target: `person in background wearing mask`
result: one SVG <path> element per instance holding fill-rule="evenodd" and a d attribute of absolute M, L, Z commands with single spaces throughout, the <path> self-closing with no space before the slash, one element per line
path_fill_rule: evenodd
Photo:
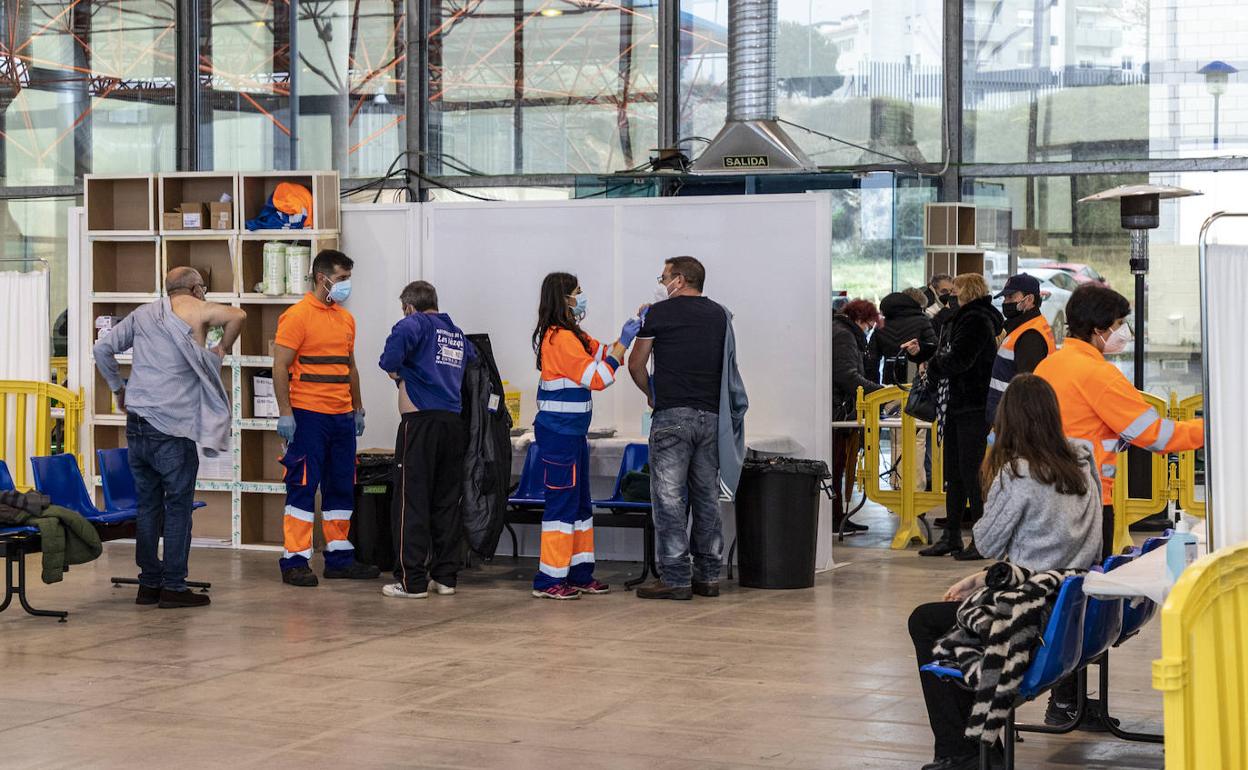
<path fill-rule="evenodd" d="M 598 342 L 581 329 L 580 323 L 586 316 L 588 302 L 576 276 L 560 272 L 546 275 L 540 290 L 538 321 L 531 338 L 540 380 L 534 430 L 545 486 L 539 569 L 533 581 L 533 597 L 558 600 L 579 599 L 581 594 L 606 594 L 610 586 L 593 578 L 594 560 L 592 507 L 590 495 L 587 434 L 592 420 L 592 391 L 601 391 L 613 384 L 620 361 L 642 326 L 637 316 L 625 321 L 618 341 L 609 345 Z"/>
<path fill-rule="evenodd" d="M 648 439 L 653 512 L 662 579 L 637 589 L 637 598 L 687 600 L 693 596 L 718 597 L 723 544 L 720 504 L 721 479 L 729 494 L 735 494 L 744 455 L 744 413 L 748 405 L 736 366 L 736 344 L 729 310 L 703 295 L 706 271 L 700 260 L 686 255 L 666 260 L 655 290 L 655 303 L 644 316 L 644 324 L 628 362 L 629 373 L 654 410 Z M 647 366 L 653 353 L 654 375 L 652 385 Z"/>
<path fill-rule="evenodd" d="M 1052 330 L 1038 307 L 1041 301 L 1039 280 L 1025 273 L 1008 278 L 1003 291 L 996 296 L 1004 298 L 1002 310 L 1005 320 L 1004 327 L 1006 335 L 998 347 L 993 363 L 986 408 L 986 419 L 989 426 L 993 425 L 998 405 L 1009 383 L 1017 374 L 1032 373 L 1041 360 L 1056 350 L 1056 343 Z M 971 543 L 956 558 L 963 560 L 976 560 L 982 558 L 972 537 Z"/>
<path fill-rule="evenodd" d="M 951 319 L 957 304 L 957 298 L 953 283 L 953 277 L 948 274 L 939 273 L 932 276 L 924 292 L 928 299 L 925 311 L 932 320 L 932 325 L 938 341 L 938 345 L 943 342 L 943 330 L 947 322 Z"/>
<path fill-rule="evenodd" d="M 461 392 L 466 364 L 477 356 L 475 347 L 439 307 L 436 289 L 426 281 L 416 281 L 405 287 L 400 296 L 404 318 L 395 324 L 386 342 L 378 365 L 399 385 L 399 409 L 402 416 L 396 439 L 397 491 L 391 513 L 396 553 L 395 583 L 383 586 L 383 595 L 398 598 L 426 598 L 431 587 L 439 595 L 454 595 L 461 556 L 459 549 L 462 533 L 460 501 L 467 436 L 461 413 Z"/>
<path fill-rule="evenodd" d="M 1134 338 L 1125 320 L 1130 311 L 1128 299 L 1108 288 L 1088 283 L 1076 289 L 1067 303 L 1066 312 L 1069 334 L 1062 349 L 1045 358 L 1037 367 L 1034 373 L 1050 383 L 1056 392 L 1061 411 L 1063 430 L 1068 438 L 1089 440 L 1093 445 L 1102 487 L 1103 518 L 1102 556 L 1113 554 L 1114 533 L 1113 488 L 1118 453 L 1130 445 L 1165 453 L 1198 449 L 1204 446 L 1204 419 L 1174 421 L 1161 417 L 1143 398 L 1123 373 L 1105 357 L 1125 350 Z"/>
<path fill-rule="evenodd" d="M 936 396 L 939 439 L 943 444 L 946 487 L 946 523 L 942 540 L 918 552 L 923 556 L 935 557 L 953 554 L 964 559 L 981 558 L 972 550 L 964 552 L 960 526 L 968 509 L 974 522 L 983 515 L 983 500 L 978 478 L 978 471 L 986 451 L 989 428 L 985 415 L 992 370 L 997 348 L 996 339 L 1004 324 L 1002 316 L 995 308 L 986 282 L 981 274 L 963 273 L 953 280 L 958 296 L 958 308 L 947 325 L 947 341 L 927 365 L 929 382 L 937 388 Z"/>
<path fill-rule="evenodd" d="M 357 563 L 348 536 L 354 500 L 356 438 L 364 432 L 364 413 L 354 356 L 355 320 L 342 305 L 350 296 L 353 261 L 340 251 L 327 249 L 318 254 L 312 264 L 313 291 L 283 313 L 278 322 L 274 346 L 273 379 L 279 414 L 277 432 L 287 444 L 283 459 L 287 492 L 284 520 L 284 552 L 279 562 L 284 583 L 309 588 L 319 583 L 309 566 L 312 550 L 316 492 L 320 488 L 325 551 L 325 579 L 375 579 L 381 573 L 376 566 Z"/>
<path fill-rule="evenodd" d="M 192 592 L 186 585 L 191 540 L 194 488 L 199 466 L 197 443 L 208 457 L 228 449 L 230 433 L 230 404 L 220 376 L 221 361 L 240 333 L 247 315 L 242 309 L 204 301 L 207 289 L 198 270 L 177 266 L 166 275 L 166 297 L 140 307 L 128 315 L 93 347 L 97 369 L 115 396 L 118 408 L 125 412 L 129 464 L 134 477 L 137 496 L 136 559 L 140 572 L 136 604 L 173 608 L 209 605 L 209 595 Z M 130 381 L 122 380 L 116 355 L 133 349 Z M 214 350 L 206 348 L 208 329 L 222 325 L 224 334 Z M 158 542 L 164 538 L 163 554 L 158 552 Z"/>
<path fill-rule="evenodd" d="M 842 311 L 833 317 L 832 339 L 833 419 L 839 422 L 857 420 L 857 391 L 860 386 L 866 394 L 879 390 L 882 386 L 866 375 L 864 361 L 868 347 L 867 334 L 879 323 L 880 315 L 875 305 L 866 299 L 855 299 L 847 304 Z M 853 483 L 852 458 L 856 456 L 860 437 L 858 428 L 836 428 L 833 432 L 833 484 L 836 493 L 833 502 L 833 528 L 839 531 L 845 514 L 844 505 L 849 498 Z M 867 526 L 851 522 L 846 523 L 844 530 L 847 535 L 868 530 Z"/>

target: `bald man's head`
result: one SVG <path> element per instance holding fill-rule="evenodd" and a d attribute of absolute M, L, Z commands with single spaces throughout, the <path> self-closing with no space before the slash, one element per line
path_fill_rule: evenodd
<path fill-rule="evenodd" d="M 177 267 L 172 269 L 167 273 L 165 281 L 166 293 L 172 295 L 176 292 L 185 292 L 202 299 L 206 288 L 203 283 L 202 277 L 198 271 L 191 267 Z"/>

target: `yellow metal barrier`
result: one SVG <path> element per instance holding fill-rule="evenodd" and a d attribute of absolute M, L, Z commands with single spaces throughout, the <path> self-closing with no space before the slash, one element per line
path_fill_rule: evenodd
<path fill-rule="evenodd" d="M 82 467 L 82 458 L 79 449 L 79 433 L 83 418 L 84 400 L 81 392 L 75 393 L 61 386 L 43 382 L 0 380 L 0 459 L 7 462 L 17 488 L 24 491 L 30 488 L 27 475 L 30 456 L 50 455 L 52 450 L 52 430 L 56 420 L 53 415 L 53 402 L 58 410 L 63 410 L 64 432 L 64 452 L 76 455 Z M 28 419 L 32 414 L 35 420 L 33 450 L 29 455 Z M 17 456 L 11 459 L 7 456 L 10 425 L 12 429 Z M 13 422 L 9 422 L 9 396 L 14 396 Z"/>
<path fill-rule="evenodd" d="M 867 395 L 859 388 L 857 399 L 858 421 L 863 428 L 863 455 L 856 474 L 859 483 L 868 499 L 887 508 L 899 516 L 899 523 L 891 547 L 902 550 L 915 540 L 925 544 L 927 540 L 918 522 L 918 515 L 944 504 L 943 447 L 936 442 L 936 430 L 929 439 L 933 443 L 930 491 L 915 490 L 917 468 L 924 460 L 918 456 L 916 438 L 918 429 L 915 419 L 904 412 L 904 405 L 909 393 L 895 386 L 890 386 Z M 887 489 L 882 486 L 880 469 L 880 446 L 883 429 L 880 416 L 882 405 L 899 400 L 903 407 L 901 415 L 901 458 L 900 489 Z"/>
<path fill-rule="evenodd" d="M 1248 767 L 1248 661 L 1243 653 L 1248 647 L 1248 543 L 1210 553 L 1187 568 L 1178 580 L 1161 611 L 1162 657 L 1153 663 L 1153 687 L 1164 695 L 1165 764 L 1167 770 L 1225 770 Z"/>
<path fill-rule="evenodd" d="M 1196 450 L 1178 453 L 1179 460 L 1176 474 L 1171 480 L 1172 498 L 1185 513 L 1204 518 L 1206 509 L 1204 501 L 1196 498 Z M 1171 394 L 1170 418 L 1176 420 L 1189 420 L 1198 418 L 1204 410 L 1203 394 L 1198 394 L 1179 401 L 1176 394 Z"/>
<path fill-rule="evenodd" d="M 1118 456 L 1113 495 L 1115 533 L 1114 538 L 1114 553 L 1121 553 L 1124 548 L 1134 545 L 1129 530 L 1129 526 L 1166 508 L 1171 498 L 1169 483 L 1169 471 L 1165 453 L 1150 453 L 1149 461 L 1152 466 L 1150 496 L 1145 498 L 1134 498 L 1129 496 L 1129 461 L 1127 452 L 1121 452 Z M 1167 401 L 1157 396 L 1142 392 L 1140 396 L 1164 418 L 1167 413 Z"/>

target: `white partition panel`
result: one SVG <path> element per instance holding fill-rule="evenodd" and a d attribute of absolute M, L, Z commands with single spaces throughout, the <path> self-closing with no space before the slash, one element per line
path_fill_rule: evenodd
<path fill-rule="evenodd" d="M 803 457 L 831 459 L 830 404 L 829 198 L 820 194 L 615 201 L 571 201 L 495 204 L 425 204 L 422 276 L 437 285 L 442 305 L 467 332 L 489 332 L 503 377 L 523 392 L 525 423 L 533 418 L 537 377 L 531 347 L 540 282 L 547 271 L 562 270 L 577 274 L 590 302 L 585 329 L 605 342 L 615 339 L 622 322 L 650 297 L 666 257 L 686 254 L 698 257 L 708 267 L 707 295 L 727 305 L 735 314 L 741 366 L 751 399 L 746 431 L 752 436 L 788 436 L 804 448 Z M 644 400 L 624 373 L 615 387 L 595 396 L 595 427 L 614 427 L 622 437 L 639 436 Z M 822 506 L 818 563 L 831 565 L 830 505 Z M 730 508 L 725 515 L 728 534 L 733 530 Z"/>
<path fill-rule="evenodd" d="M 399 420 L 396 389 L 393 382 L 377 366 L 385 340 L 391 328 L 401 317 L 399 294 L 405 285 L 419 276 L 409 276 L 413 253 L 418 253 L 420 245 L 419 229 L 421 224 L 418 205 L 412 204 L 391 204 L 379 205 L 351 204 L 342 206 L 341 233 L 342 250 L 355 261 L 352 284 L 352 295 L 346 305 L 356 319 L 357 337 L 355 355 L 361 379 L 361 391 L 367 415 L 365 433 L 358 441 L 361 448 L 393 448 Z"/>
<path fill-rule="evenodd" d="M 1248 520 L 1243 501 L 1248 499 L 1248 476 L 1242 472 L 1243 458 L 1248 457 L 1248 412 L 1244 404 L 1244 390 L 1248 377 L 1248 352 L 1243 343 L 1242 300 L 1236 296 L 1238 288 L 1248 283 L 1248 245 L 1208 245 L 1206 255 L 1206 286 L 1204 290 L 1207 338 L 1204 342 L 1204 365 L 1207 369 L 1206 416 L 1212 419 L 1206 434 L 1210 439 L 1208 460 L 1210 489 L 1208 495 L 1212 521 L 1211 535 L 1213 548 L 1221 549 L 1248 541 Z"/>

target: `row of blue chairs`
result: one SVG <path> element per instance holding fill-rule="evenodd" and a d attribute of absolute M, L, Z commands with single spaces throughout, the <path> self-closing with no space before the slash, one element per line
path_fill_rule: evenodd
<path fill-rule="evenodd" d="M 1162 743 L 1161 735 L 1127 732 L 1118 727 L 1110 716 L 1108 695 L 1109 651 L 1136 635 L 1155 615 L 1158 605 L 1146 599 L 1133 607 L 1122 599 L 1101 599 L 1086 596 L 1083 591 L 1083 576 L 1069 577 L 1063 582 L 1042 636 L 1041 642 L 1023 678 L 1015 704 L 1008 717 L 1004 735 L 1005 767 L 1013 769 L 1016 731 L 1062 734 L 1076 730 L 1087 710 L 1087 667 L 1095 663 L 1100 670 L 1101 717 L 1106 728 L 1120 739 Z M 1075 715 L 1069 724 L 1059 726 L 1015 724 L 1015 709 L 1035 699 L 1072 674 L 1078 677 L 1078 698 Z M 1110 571 L 1165 544 L 1167 537 L 1154 537 L 1147 540 L 1141 548 L 1122 555 L 1111 556 L 1095 571 Z M 920 667 L 922 673 L 963 684 L 963 673 L 955 667 L 939 661 Z M 981 769 L 986 770 L 990 767 L 989 747 L 981 743 Z"/>
<path fill-rule="evenodd" d="M 52 504 L 73 510 L 97 527 L 105 541 L 132 535 L 129 525 L 137 518 L 137 495 L 135 483 L 128 461 L 128 448 L 97 450 L 96 455 L 102 483 L 104 509 L 98 508 L 85 483 L 74 455 L 66 454 L 30 458 L 33 480 L 37 490 L 50 498 Z M 24 609 L 31 615 L 57 617 L 64 622 L 69 614 L 63 611 L 37 610 L 29 605 L 25 592 L 25 555 L 40 551 L 39 530 L 33 527 L 0 527 L 0 546 L 4 551 L 6 562 L 6 595 L 0 606 L 0 612 L 5 611 L 15 595 Z M 6 464 L 0 459 L 0 490 L 14 490 L 13 479 Z M 137 584 L 137 578 L 114 577 L 110 580 L 114 585 Z M 188 587 L 206 589 L 210 587 L 209 583 L 188 581 Z M 202 508 L 206 503 L 196 502 L 194 508 Z"/>
<path fill-rule="evenodd" d="M 605 499 L 591 501 L 594 508 L 604 512 L 593 514 L 594 527 L 643 529 L 643 571 L 640 576 L 626 582 L 625 587 L 631 588 L 643 582 L 652 573 L 657 579 L 659 575 L 655 559 L 655 540 L 651 503 L 625 500 L 621 490 L 623 480 L 629 473 L 643 470 L 649 461 L 648 444 L 634 443 L 625 447 L 611 496 Z M 537 443 L 529 446 L 516 490 L 509 498 L 509 509 L 504 523 L 512 541 L 513 558 L 518 558 L 518 540 L 512 524 L 540 524 L 545 503 L 545 483 Z"/>

